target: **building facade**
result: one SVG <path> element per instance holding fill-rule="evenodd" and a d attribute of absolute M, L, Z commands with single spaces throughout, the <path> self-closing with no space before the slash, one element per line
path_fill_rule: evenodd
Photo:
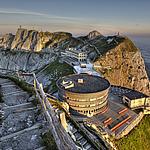
<path fill-rule="evenodd" d="M 66 101 L 69 105 L 71 109 L 81 114 L 88 116 L 92 116 L 102 112 L 106 110 L 108 101 L 107 99 L 110 86 L 110 83 L 105 79 L 97 76 L 93 76 L 86 74 L 76 74 L 74 75 L 66 76 L 62 78 L 57 81 L 57 85 L 59 90 L 59 98 L 62 100 Z"/>
<path fill-rule="evenodd" d="M 134 109 L 144 108 L 149 107 L 150 109 L 150 97 L 144 97 L 133 99 L 131 99 L 127 96 L 123 96 L 123 103 L 126 104 L 129 108 Z"/>
<path fill-rule="evenodd" d="M 76 49 L 77 48 L 70 48 L 68 49 L 64 52 L 60 53 L 63 55 L 77 59 L 79 62 L 82 62 L 87 60 L 87 53 Z"/>

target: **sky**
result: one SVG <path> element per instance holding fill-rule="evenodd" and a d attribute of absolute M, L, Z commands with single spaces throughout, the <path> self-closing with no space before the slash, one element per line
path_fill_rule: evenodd
<path fill-rule="evenodd" d="M 93 30 L 97 30 L 103 34 L 114 34 L 118 32 L 125 34 L 133 34 L 150 35 L 150 0 L 0 0 L 0 34 L 2 34 L 10 32 L 15 33 L 20 24 L 23 28 L 54 32 L 57 31 L 64 31 L 73 33 L 75 35 L 80 35 L 85 34 Z"/>

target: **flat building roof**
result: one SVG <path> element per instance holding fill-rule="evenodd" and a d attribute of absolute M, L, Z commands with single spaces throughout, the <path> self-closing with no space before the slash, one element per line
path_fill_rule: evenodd
<path fill-rule="evenodd" d="M 66 77 L 61 78 L 57 81 L 57 85 L 58 87 L 71 92 L 76 93 L 92 93 L 99 92 L 105 90 L 110 87 L 110 85 L 109 81 L 101 77 L 97 76 L 90 75 L 86 74 L 72 74 L 74 75 L 64 76 Z M 74 83 L 74 87 L 73 87 L 66 89 L 65 88 L 62 83 L 63 83 L 63 81 L 67 82 L 72 81 Z M 82 82 L 78 82 L 82 80 L 84 82 L 80 83 Z"/>

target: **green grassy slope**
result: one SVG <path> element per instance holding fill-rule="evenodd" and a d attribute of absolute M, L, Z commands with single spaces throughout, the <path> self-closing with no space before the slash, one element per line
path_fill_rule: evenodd
<path fill-rule="evenodd" d="M 51 81 L 51 85 L 52 91 L 55 91 L 57 89 L 56 85 L 56 81 L 61 77 L 71 74 L 75 73 L 73 72 L 73 68 L 69 65 L 65 63 L 61 63 L 57 60 L 53 62 L 46 67 L 45 68 L 42 72 L 42 74 L 43 74 L 48 77 Z"/>
<path fill-rule="evenodd" d="M 148 116 L 145 116 L 138 126 L 132 131 L 131 132 L 130 134 L 123 138 L 118 141 L 116 141 L 117 147 L 118 145 L 119 150 L 149 150 L 150 148 L 150 116 L 146 115 Z"/>

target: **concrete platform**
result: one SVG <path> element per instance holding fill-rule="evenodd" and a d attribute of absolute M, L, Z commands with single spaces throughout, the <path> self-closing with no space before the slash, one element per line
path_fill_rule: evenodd
<path fill-rule="evenodd" d="M 122 102 L 120 97 L 112 94 L 110 94 L 108 100 L 108 108 L 102 113 L 100 113 L 91 117 L 80 116 L 78 113 L 78 115 L 74 115 L 74 117 L 76 120 L 81 122 L 81 119 L 84 123 L 85 122 L 92 124 L 95 124 L 97 128 L 101 128 L 101 127 L 110 135 L 117 137 L 132 123 L 138 116 L 135 112 L 126 107 Z M 83 121 L 82 119 L 83 117 Z"/>

